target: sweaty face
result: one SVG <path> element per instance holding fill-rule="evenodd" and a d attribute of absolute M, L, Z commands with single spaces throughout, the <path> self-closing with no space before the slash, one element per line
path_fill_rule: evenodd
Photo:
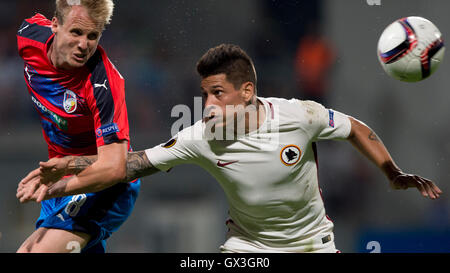
<path fill-rule="evenodd" d="M 216 128 L 225 127 L 227 123 L 233 119 L 235 113 L 229 109 L 236 109 L 236 106 L 240 106 L 245 107 L 248 99 L 248 95 L 245 90 L 245 84 L 242 85 L 240 89 L 235 89 L 234 85 L 227 80 L 226 74 L 217 74 L 202 79 L 201 84 L 202 93 L 205 104 L 204 117 L 206 122 L 213 122 Z"/>
<path fill-rule="evenodd" d="M 68 70 L 81 67 L 86 64 L 89 59 L 95 52 L 98 45 L 102 30 L 102 27 L 95 23 L 90 17 L 86 8 L 81 6 L 73 6 L 69 12 L 65 16 L 63 24 L 57 18 L 53 18 L 52 25 L 52 31 L 56 34 L 52 46 L 52 51 L 50 55 L 53 65 L 58 68 Z"/>

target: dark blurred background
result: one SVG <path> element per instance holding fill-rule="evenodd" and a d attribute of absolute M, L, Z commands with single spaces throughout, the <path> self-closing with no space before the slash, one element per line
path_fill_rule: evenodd
<path fill-rule="evenodd" d="M 245 49 L 253 59 L 258 73 L 258 96 L 312 99 L 364 121 L 376 131 L 402 169 L 434 180 L 445 193 L 435 202 L 421 197 L 417 190 L 391 191 L 382 173 L 345 142 L 319 142 L 319 175 L 327 212 L 335 224 L 336 246 L 344 252 L 369 252 L 379 245 L 381 252 L 450 252 L 450 203 L 449 198 L 450 128 L 448 124 L 450 97 L 446 77 L 450 71 L 447 59 L 430 79 L 417 83 L 403 83 L 389 78 L 378 63 L 376 49 L 378 38 L 385 27 L 398 18 L 413 15 L 427 17 L 440 28 L 444 38 L 450 37 L 450 2 L 443 0 L 428 1 L 410 0 L 393 1 L 337 0 L 215 0 L 117 1 L 112 23 L 103 34 L 101 44 L 126 80 L 126 92 L 132 145 L 136 151 L 152 147 L 170 138 L 171 127 L 176 118 L 171 117 L 171 109 L 178 104 L 193 105 L 195 96 L 199 96 L 199 79 L 195 71 L 196 62 L 206 50 L 221 43 L 235 43 Z M 109 239 L 108 252 L 216 252 L 225 239 L 228 206 L 221 188 L 208 173 L 196 166 L 186 165 L 175 168 L 170 174 L 158 174 L 143 179 L 142 189 L 135 208 L 127 222 Z M 38 12 L 52 18 L 54 1 L 0 0 L 0 172 L 2 176 L 0 195 L 0 252 L 14 252 L 32 231 L 41 205 L 33 203 L 21 205 L 15 197 L 17 182 L 40 162 L 48 157 L 38 119 L 23 81 L 23 63 L 17 53 L 15 35 L 22 21 Z M 380 2 L 381 5 L 370 5 L 366 2 Z"/>

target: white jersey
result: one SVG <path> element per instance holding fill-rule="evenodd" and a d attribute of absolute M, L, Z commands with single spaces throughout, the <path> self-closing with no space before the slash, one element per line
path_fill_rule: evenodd
<path fill-rule="evenodd" d="M 228 199 L 230 219 L 227 223 L 229 230 L 226 242 L 220 248 L 224 252 L 335 252 L 333 225 L 326 214 L 318 182 L 315 141 L 326 139 L 346 139 L 352 127 L 348 116 L 311 101 L 303 101 L 295 99 L 288 100 L 279 98 L 257 98 L 264 104 L 266 116 L 265 120 L 257 130 L 232 141 L 210 140 L 203 138 L 204 122 L 200 121 L 178 133 L 175 137 L 165 144 L 146 150 L 147 157 L 156 168 L 165 171 L 179 164 L 186 163 L 197 164 L 209 172 L 221 185 Z"/>

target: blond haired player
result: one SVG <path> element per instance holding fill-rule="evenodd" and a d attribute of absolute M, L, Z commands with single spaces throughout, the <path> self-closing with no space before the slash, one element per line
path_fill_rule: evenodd
<path fill-rule="evenodd" d="M 209 50 L 198 62 L 197 69 L 202 79 L 201 87 L 205 102 L 206 114 L 204 119 L 183 130 L 168 142 L 143 151 L 129 153 L 128 158 L 126 181 L 160 171 L 166 171 L 179 164 L 188 163 L 197 164 L 213 175 L 223 188 L 230 206 L 230 220 L 226 222 L 230 230 L 226 241 L 221 247 L 222 252 L 338 252 L 334 243 L 333 224 L 327 217 L 318 184 L 315 143 L 324 139 L 346 140 L 350 142 L 380 168 L 395 189 L 418 188 L 422 195 L 435 199 L 442 193 L 433 182 L 418 176 L 404 173 L 397 167 L 383 144 L 371 129 L 358 120 L 314 102 L 295 99 L 265 98 L 256 96 L 256 73 L 252 61 L 242 49 L 234 45 L 221 45 Z M 65 173 L 77 173 L 96 161 L 95 157 L 68 157 L 41 163 L 41 168 L 33 171 L 19 183 L 17 196 L 23 202 L 30 200 L 40 200 L 55 196 L 100 190 L 111 185 L 91 180 L 81 180 L 74 177 L 58 181 Z M 244 131 L 234 130 L 243 125 Z M 239 109 L 244 110 L 228 111 L 232 108 Z M 232 135 L 231 139 L 224 136 Z"/>
<path fill-rule="evenodd" d="M 129 146 L 129 129 L 125 99 L 124 80 L 107 56 L 99 41 L 106 24 L 110 22 L 114 5 L 111 0 L 57 0 L 55 14 L 51 21 L 40 14 L 24 20 L 17 33 L 18 47 L 19 53 L 24 62 L 24 78 L 32 102 L 40 118 L 50 158 L 59 158 L 70 155 L 98 155 L 98 161 L 89 168 L 79 174 L 80 178 L 91 179 L 103 183 L 108 181 L 112 183 L 122 180 L 126 173 L 126 159 Z M 73 251 L 92 252 L 105 252 L 105 240 L 125 221 L 132 210 L 140 187 L 140 180 L 127 183 L 122 183 L 100 192 L 55 198 L 42 202 L 40 215 L 36 222 L 36 229 L 19 248 L 17 252 L 69 252 Z"/>

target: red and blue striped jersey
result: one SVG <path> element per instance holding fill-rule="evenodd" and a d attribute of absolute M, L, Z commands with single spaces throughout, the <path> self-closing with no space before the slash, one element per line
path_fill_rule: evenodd
<path fill-rule="evenodd" d="M 18 31 L 17 36 L 19 53 L 24 61 L 24 76 L 31 99 L 40 117 L 44 137 L 48 145 L 49 157 L 72 155 L 91 155 L 97 153 L 97 147 L 129 139 L 129 127 L 125 100 L 124 79 L 108 58 L 103 48 L 100 45 L 84 67 L 71 71 L 60 70 L 54 67 L 47 56 L 48 49 L 52 42 L 54 35 L 51 30 L 51 21 L 41 14 L 37 14 L 33 17 L 25 20 Z"/>

